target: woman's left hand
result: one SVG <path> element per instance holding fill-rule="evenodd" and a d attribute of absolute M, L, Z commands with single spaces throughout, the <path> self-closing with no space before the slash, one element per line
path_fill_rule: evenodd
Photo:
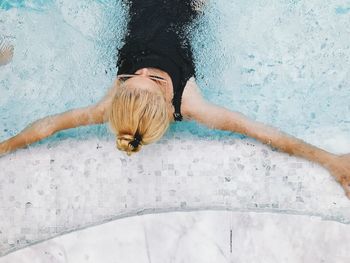
<path fill-rule="evenodd" d="M 9 150 L 8 141 L 2 141 L 4 142 L 0 142 L 0 159 L 2 156 L 6 156 L 4 155 L 9 152 Z"/>
<path fill-rule="evenodd" d="M 350 200 L 350 154 L 346 154 L 344 155 L 340 155 L 335 158 L 333 163 L 327 168 L 330 172 L 341 185 L 344 189 L 347 196 Z"/>

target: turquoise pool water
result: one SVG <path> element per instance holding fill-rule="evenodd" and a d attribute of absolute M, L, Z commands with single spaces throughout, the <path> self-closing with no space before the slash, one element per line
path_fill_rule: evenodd
<path fill-rule="evenodd" d="M 220 1 L 209 1 L 205 14 L 192 29 L 192 42 L 195 53 L 199 86 L 208 100 L 244 114 L 256 120 L 269 124 L 293 135 L 323 147 L 327 147 L 323 142 L 333 136 L 338 136 L 342 144 L 349 144 L 350 116 L 349 62 L 350 50 L 348 39 L 350 24 L 349 1 L 289 1 L 285 0 L 273 1 Z M 109 0 L 103 1 L 0 1 L 1 31 L 4 35 L 12 37 L 15 47 L 15 55 L 13 63 L 1 69 L 0 74 L 1 93 L 0 104 L 0 140 L 15 134 L 35 119 L 76 107 L 84 106 L 98 101 L 111 84 L 116 72 L 115 64 L 117 47 L 121 46 L 121 40 L 125 27 L 126 15 L 120 1 Z M 223 138 L 234 135 L 229 132 L 213 131 L 193 123 L 175 123 L 166 136 L 190 133 L 203 137 Z M 90 136 L 111 136 L 104 125 L 61 132 L 49 140 L 59 137 L 71 136 L 83 139 Z"/>

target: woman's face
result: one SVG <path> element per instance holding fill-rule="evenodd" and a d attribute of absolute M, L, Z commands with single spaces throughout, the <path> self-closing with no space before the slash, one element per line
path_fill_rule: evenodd
<path fill-rule="evenodd" d="M 164 96 L 166 95 L 166 88 L 164 85 L 157 83 L 158 82 L 146 76 L 154 75 L 157 76 L 157 74 L 152 72 L 148 69 L 146 67 L 135 72 L 134 74 L 138 74 L 138 76 L 135 76 L 128 79 L 124 82 L 124 86 L 127 87 L 138 87 L 152 91 Z"/>

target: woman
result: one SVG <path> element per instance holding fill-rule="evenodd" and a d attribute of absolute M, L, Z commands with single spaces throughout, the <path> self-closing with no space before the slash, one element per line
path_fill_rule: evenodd
<path fill-rule="evenodd" d="M 25 128 L 22 132 L 0 144 L 0 155 L 14 150 L 47 137 L 61 130 L 89 124 L 99 124 L 108 122 L 117 138 L 117 148 L 130 154 L 139 151 L 143 145 L 147 145 L 160 139 L 165 133 L 171 122 L 184 119 L 197 121 L 211 128 L 235 132 L 247 135 L 287 153 L 302 157 L 320 164 L 329 170 L 335 178 L 343 187 L 350 199 L 350 154 L 344 155 L 336 155 L 318 148 L 261 123 L 248 119 L 244 115 L 210 103 L 203 98 L 195 81 L 195 68 L 186 29 L 190 24 L 201 12 L 204 0 L 134 0 L 125 2 L 129 5 L 130 19 L 124 41 L 124 46 L 119 50 L 117 63 L 118 69 L 117 77 L 113 86 L 102 100 L 96 104 L 88 107 L 73 110 L 40 119 Z M 4 62 L 9 62 L 9 49 L 1 55 Z"/>

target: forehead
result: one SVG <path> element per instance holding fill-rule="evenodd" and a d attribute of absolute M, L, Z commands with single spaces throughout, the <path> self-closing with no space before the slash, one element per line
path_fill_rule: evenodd
<path fill-rule="evenodd" d="M 153 91 L 159 90 L 157 83 L 150 79 L 145 77 L 138 76 L 134 76 L 134 77 L 128 79 L 124 82 L 124 86 L 129 88 L 130 87 L 136 87 L 151 90 L 155 90 Z"/>

